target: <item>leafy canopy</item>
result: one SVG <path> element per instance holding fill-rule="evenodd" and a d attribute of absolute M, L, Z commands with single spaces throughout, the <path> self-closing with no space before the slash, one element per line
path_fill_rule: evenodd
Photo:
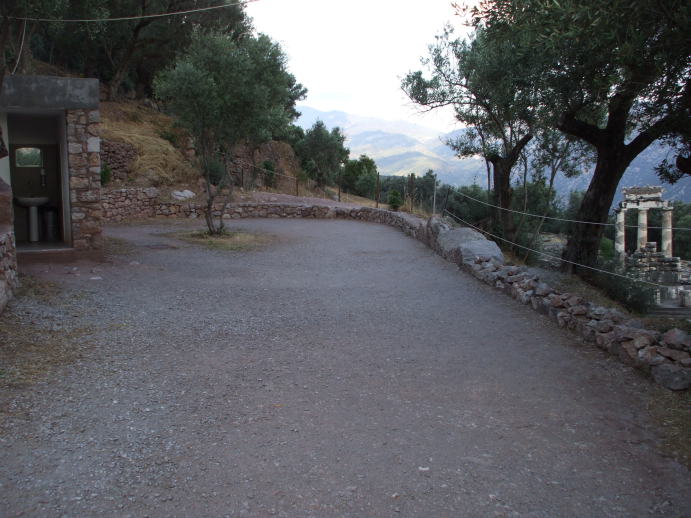
<path fill-rule="evenodd" d="M 228 150 L 244 139 L 255 144 L 270 140 L 274 134 L 283 131 L 298 114 L 295 109 L 295 102 L 304 97 L 306 91 L 286 69 L 286 58 L 279 46 L 264 35 L 244 38 L 236 41 L 223 34 L 209 34 L 196 37 L 186 52 L 179 58 L 174 66 L 159 74 L 154 83 L 156 94 L 192 133 L 200 144 L 211 149 L 220 146 Z"/>

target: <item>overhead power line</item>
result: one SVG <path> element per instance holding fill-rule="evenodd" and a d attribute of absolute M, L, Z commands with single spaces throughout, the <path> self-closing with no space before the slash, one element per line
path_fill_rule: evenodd
<path fill-rule="evenodd" d="M 457 190 L 456 193 L 468 199 L 484 205 L 508 212 L 534 217 L 547 219 L 556 221 L 603 226 L 616 226 L 616 223 L 600 222 L 584 221 L 565 218 L 552 217 L 543 215 L 525 212 L 512 209 L 506 208 L 483 201 L 468 195 Z M 691 228 L 683 227 L 672 227 L 671 230 L 691 231 Z M 647 226 L 647 229 L 661 229 L 664 227 L 654 226 Z M 625 225 L 626 228 L 639 228 L 639 225 Z"/>
<path fill-rule="evenodd" d="M 598 272 L 625 279 L 631 281 L 649 285 L 660 288 L 668 288 L 669 286 L 663 285 L 640 279 L 636 279 L 625 275 L 571 261 L 554 255 L 545 253 L 511 241 L 500 236 L 491 233 L 469 223 L 447 210 L 444 210 L 448 215 L 458 222 L 463 224 L 495 239 L 498 239 L 512 245 L 537 254 L 546 257 Z"/>
<path fill-rule="evenodd" d="M 243 0 L 243 1 L 186 10 L 173 12 L 143 15 L 138 15 L 109 18 L 81 19 L 64 19 L 44 18 L 22 17 L 8 17 L 12 19 L 35 22 L 72 23 L 85 23 L 112 22 L 166 17 L 182 15 L 231 7 L 241 5 L 245 5 L 259 0 Z"/>

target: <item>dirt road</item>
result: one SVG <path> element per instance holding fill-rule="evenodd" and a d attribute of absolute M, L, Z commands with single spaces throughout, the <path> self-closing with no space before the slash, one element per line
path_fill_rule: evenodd
<path fill-rule="evenodd" d="M 169 225 L 112 227 L 107 233 L 130 243 L 130 253 L 104 265 L 34 266 L 34 271 L 59 279 L 65 289 L 46 307 L 33 300 L 16 300 L 5 319 L 30 320 L 61 333 L 79 328 L 79 358 L 35 384 L 4 391 L 0 459 L 0 516 L 266 517 L 573 517 L 690 516 L 691 477 L 687 469 L 660 454 L 658 431 L 646 409 L 656 388 L 636 373 L 585 345 L 539 316 L 454 268 L 417 242 L 386 226 L 344 221 L 259 220 L 241 222 L 233 226 L 277 236 L 267 247 L 243 252 L 213 251 L 156 234 L 170 231 Z"/>

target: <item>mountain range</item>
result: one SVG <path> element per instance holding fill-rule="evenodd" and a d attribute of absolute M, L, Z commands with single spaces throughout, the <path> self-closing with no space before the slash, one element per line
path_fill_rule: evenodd
<path fill-rule="evenodd" d="M 463 129 L 445 133 L 420 125 L 405 121 L 394 121 L 355 115 L 340 111 L 321 111 L 304 105 L 297 107 L 301 114 L 297 124 L 307 130 L 319 119 L 330 129 L 338 126 L 347 137 L 346 144 L 354 158 L 364 153 L 374 159 L 382 175 L 406 175 L 412 173 L 422 176 L 429 168 L 434 171 L 441 182 L 456 186 L 475 184 L 486 185 L 486 169 L 484 161 L 480 157 L 459 159 L 445 143 L 459 134 Z M 668 149 L 660 145 L 652 145 L 632 162 L 620 184 L 614 203 L 621 201 L 621 189 L 629 186 L 660 185 L 660 181 L 655 174 L 654 167 L 666 156 Z M 593 171 L 589 170 L 574 178 L 558 177 L 555 182 L 558 195 L 565 200 L 571 190 L 587 190 Z M 691 202 L 691 178 L 685 178 L 673 185 L 665 184 L 665 199 Z"/>

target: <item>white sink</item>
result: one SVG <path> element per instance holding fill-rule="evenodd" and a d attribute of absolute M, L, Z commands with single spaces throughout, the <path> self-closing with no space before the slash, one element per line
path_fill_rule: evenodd
<path fill-rule="evenodd" d="M 49 197 L 37 197 L 17 196 L 16 199 L 19 205 L 26 207 L 36 207 L 41 206 L 49 202 Z"/>
<path fill-rule="evenodd" d="M 29 242 L 37 242 L 39 238 L 38 207 L 48 203 L 49 199 L 48 197 L 35 197 L 17 196 L 16 199 L 18 204 L 29 209 Z"/>

